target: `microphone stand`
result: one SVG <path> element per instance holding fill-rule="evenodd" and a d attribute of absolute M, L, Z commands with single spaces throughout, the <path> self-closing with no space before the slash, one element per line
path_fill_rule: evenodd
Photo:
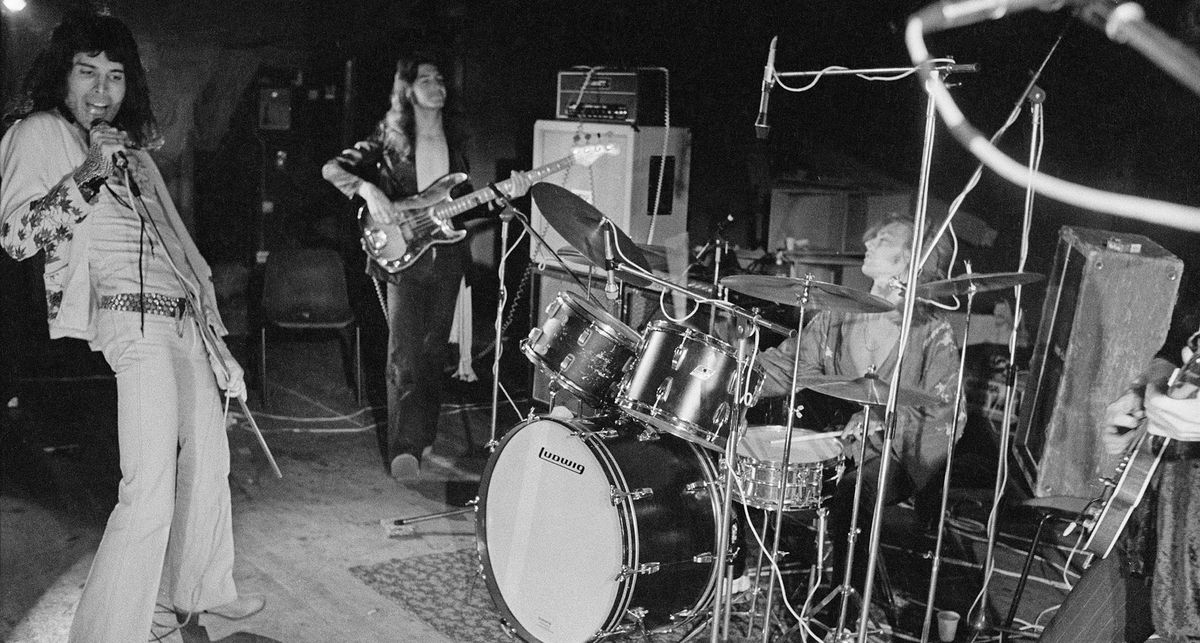
<path fill-rule="evenodd" d="M 945 471 L 944 475 L 936 541 L 932 559 L 930 583 L 927 596 L 927 603 L 922 628 L 921 643 L 926 643 L 929 639 L 940 569 L 942 547 L 947 514 L 951 475 L 959 415 L 958 410 L 962 402 L 963 384 L 967 347 L 969 341 L 973 300 L 978 288 L 974 283 L 970 283 L 967 291 L 966 318 L 965 322 L 954 406 L 954 417 L 947 443 Z M 970 263 L 967 262 L 967 273 L 970 274 Z"/>
<path fill-rule="evenodd" d="M 897 342 L 897 362 L 890 381 L 884 419 L 883 441 L 881 449 L 879 473 L 869 543 L 867 568 L 862 599 L 862 607 L 858 623 L 858 643 L 866 643 L 868 619 L 876 567 L 878 563 L 881 525 L 889 480 L 892 447 L 895 440 L 896 426 L 896 409 L 900 378 L 911 333 L 917 280 L 928 204 L 929 181 L 931 170 L 936 111 L 933 96 L 928 93 L 925 120 L 924 139 L 907 279 L 908 287 L 904 289 L 900 335 Z M 934 77 L 939 78 L 939 72 L 934 71 Z"/>
<path fill-rule="evenodd" d="M 993 503 L 987 526 L 987 543 L 984 561 L 983 583 L 980 590 L 978 611 L 969 623 L 976 634 L 995 628 L 989 621 L 988 604 L 988 590 L 994 570 L 994 553 L 997 536 L 999 507 L 1007 481 L 1007 457 L 1010 446 L 1012 411 L 1015 401 L 1016 343 L 1018 330 L 1022 321 L 1022 285 L 1017 284 L 1014 295 L 1013 322 L 1009 338 L 1009 361 L 1006 373 L 1005 407 L 1000 431 Z M 1040 162 L 1042 117 L 1044 93 L 1034 93 L 1029 95 L 1033 112 L 1029 166 L 1030 173 L 1036 173 Z M 1017 271 L 1024 271 L 1028 253 L 1035 188 L 1030 184 L 1026 189 L 1022 226 L 1021 247 Z"/>
<path fill-rule="evenodd" d="M 768 587 L 764 612 L 762 638 L 763 643 L 769 643 L 769 629 L 775 584 L 775 571 L 778 567 L 779 561 L 778 553 L 782 528 L 792 444 L 792 432 L 794 427 L 797 383 L 800 358 L 800 341 L 805 322 L 805 315 L 809 299 L 809 292 L 813 275 L 806 275 L 803 289 L 795 302 L 800 310 L 796 333 L 796 348 L 793 359 L 792 374 L 787 415 L 778 504 L 776 510 L 772 548 L 769 554 L 771 565 L 771 572 L 768 577 Z M 779 580 L 781 597 L 785 596 L 781 576 Z"/>

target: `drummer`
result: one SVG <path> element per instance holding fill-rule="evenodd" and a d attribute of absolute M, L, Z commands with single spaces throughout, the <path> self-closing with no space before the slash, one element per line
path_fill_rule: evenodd
<path fill-rule="evenodd" d="M 959 363 L 958 347 L 951 326 L 930 307 L 917 302 L 899 385 L 935 394 L 949 402 L 932 407 L 898 407 L 887 501 L 892 503 L 915 497 L 919 517 L 927 524 L 936 520 L 940 475 L 946 459 L 947 441 L 955 424 L 951 406 Z M 799 376 L 842 376 L 854 379 L 873 372 L 885 380 L 890 380 L 896 364 L 901 318 L 899 310 L 879 313 L 849 313 L 820 311 L 803 330 L 800 337 Z M 907 278 L 914 227 L 913 220 L 893 215 L 868 230 L 864 236 L 866 251 L 861 271 L 874 282 L 870 293 L 898 304 L 903 297 L 899 282 Z M 866 459 L 862 466 L 864 484 L 859 519 L 862 535 L 857 539 L 853 585 L 861 592 L 865 577 L 871 515 L 876 496 L 883 406 L 872 407 Z M 829 521 L 837 571 L 843 570 L 856 478 L 851 469 L 840 480 L 831 503 Z M 793 337 L 777 347 L 762 352 L 758 359 L 766 375 L 761 397 L 786 395 L 790 387 L 797 341 Z M 950 258 L 949 241 L 943 237 L 918 275 L 919 283 L 943 279 Z M 856 459 L 860 454 L 860 445 L 855 441 L 863 419 L 861 411 L 845 427 L 847 456 Z M 928 502 L 921 500 L 928 489 Z"/>

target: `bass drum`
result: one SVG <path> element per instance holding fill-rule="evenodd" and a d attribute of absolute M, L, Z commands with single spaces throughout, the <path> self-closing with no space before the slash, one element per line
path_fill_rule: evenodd
<path fill-rule="evenodd" d="M 533 418 L 511 429 L 492 454 L 481 480 L 476 528 L 477 546 L 489 592 L 507 624 L 527 641 L 562 643 L 586 641 L 624 633 L 668 631 L 680 627 L 702 613 L 712 599 L 718 571 L 715 559 L 721 501 L 715 467 L 710 457 L 690 442 L 655 433 L 631 419 L 602 416 L 588 419 Z"/>

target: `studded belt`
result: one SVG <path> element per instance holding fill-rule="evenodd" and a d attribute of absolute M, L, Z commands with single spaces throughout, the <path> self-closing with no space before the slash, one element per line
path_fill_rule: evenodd
<path fill-rule="evenodd" d="M 113 295 L 106 295 L 101 297 L 100 308 L 115 311 L 142 312 L 148 314 L 179 318 L 190 313 L 186 298 L 168 296 L 155 293 L 122 293 Z"/>

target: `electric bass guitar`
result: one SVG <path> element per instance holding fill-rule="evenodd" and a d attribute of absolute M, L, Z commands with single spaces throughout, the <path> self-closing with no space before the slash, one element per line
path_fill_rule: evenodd
<path fill-rule="evenodd" d="M 1146 429 L 1147 421 L 1143 420 L 1135 430 L 1141 433 L 1117 467 L 1113 477 L 1118 480 L 1106 479 L 1104 494 L 1095 502 L 1103 504 L 1094 517 L 1084 518 L 1082 525 L 1089 535 L 1085 548 L 1103 558 L 1109 555 L 1123 532 L 1134 510 L 1143 499 L 1170 439 L 1152 435 Z M 1166 395 L 1176 399 L 1183 399 L 1196 396 L 1200 386 L 1200 350 L 1184 366 L 1175 372 L 1169 380 Z"/>
<path fill-rule="evenodd" d="M 468 178 L 467 173 L 450 173 L 439 179 L 420 193 L 391 203 L 390 222 L 377 216 L 364 204 L 357 213 L 362 235 L 361 245 L 371 259 L 390 273 L 397 273 L 411 266 L 433 245 L 450 244 L 463 240 L 467 232 L 453 229 L 450 218 L 501 196 L 490 185 L 453 200 L 448 200 L 451 190 Z M 569 156 L 521 174 L 532 183 L 575 165 L 588 167 L 604 155 L 619 155 L 619 149 L 613 144 L 574 147 Z M 512 188 L 512 179 L 494 185 L 506 194 Z"/>

